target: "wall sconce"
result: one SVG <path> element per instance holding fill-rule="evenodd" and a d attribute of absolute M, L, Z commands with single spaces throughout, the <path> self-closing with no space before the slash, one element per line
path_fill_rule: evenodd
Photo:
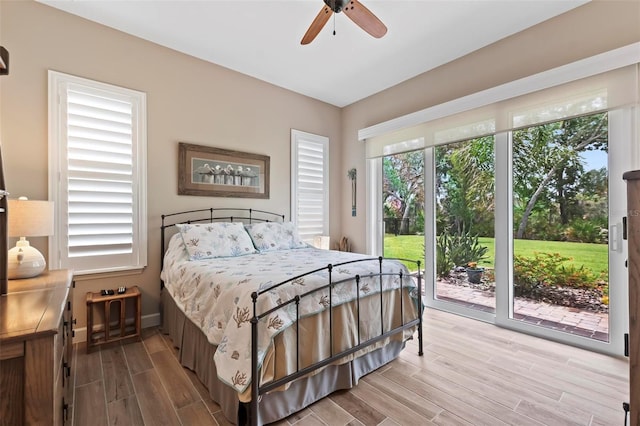
<path fill-rule="evenodd" d="M 357 172 L 356 168 L 353 168 L 348 171 L 348 176 L 352 183 L 352 216 L 355 217 L 356 215 L 356 184 Z"/>
<path fill-rule="evenodd" d="M 8 279 L 17 279 L 35 277 L 44 271 L 46 264 L 44 257 L 36 248 L 32 247 L 26 237 L 47 236 L 53 235 L 54 227 L 54 204 L 50 201 L 35 201 L 29 200 L 25 197 L 21 197 L 17 200 L 8 200 L 8 237 L 20 237 L 15 247 L 8 251 Z"/>
<path fill-rule="evenodd" d="M 9 73 L 9 53 L 4 47 L 0 46 L 0 75 L 8 75 Z"/>

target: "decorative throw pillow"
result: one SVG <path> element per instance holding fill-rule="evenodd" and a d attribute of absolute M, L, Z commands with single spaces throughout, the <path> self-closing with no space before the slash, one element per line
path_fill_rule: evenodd
<path fill-rule="evenodd" d="M 175 224 L 179 229 L 188 253 L 190 260 L 195 260 L 222 257 L 233 257 L 256 253 L 254 246 L 242 223 L 236 222 L 237 223 L 219 222 L 221 223 L 197 224 Z"/>
<path fill-rule="evenodd" d="M 256 248 L 261 252 L 277 250 L 281 250 L 303 248 L 309 246 L 301 240 L 298 234 L 297 230 L 292 222 L 286 222 L 282 223 L 276 222 L 262 222 L 264 223 L 253 224 L 246 227 L 252 239 Z"/>

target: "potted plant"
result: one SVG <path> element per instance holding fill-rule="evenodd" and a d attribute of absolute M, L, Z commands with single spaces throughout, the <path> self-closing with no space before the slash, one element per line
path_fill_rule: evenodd
<path fill-rule="evenodd" d="M 484 271 L 484 267 L 478 267 L 476 262 L 468 262 L 466 269 L 467 276 L 470 283 L 479 284 L 481 281 L 482 276 Z"/>

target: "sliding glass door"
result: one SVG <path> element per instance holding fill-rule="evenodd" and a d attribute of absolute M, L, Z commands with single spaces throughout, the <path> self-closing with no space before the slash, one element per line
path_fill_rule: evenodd
<path fill-rule="evenodd" d="M 609 343 L 609 232 L 608 113 L 599 113 L 520 129 L 512 133 L 512 204 L 513 232 L 512 319 L 542 327 Z"/>
<path fill-rule="evenodd" d="M 494 137 L 486 137 L 476 139 L 439 146 L 435 148 L 435 227 L 436 231 L 435 246 L 435 284 L 434 297 L 439 300 L 446 301 L 467 309 L 495 313 L 495 284 L 494 261 L 495 256 L 494 215 L 495 202 L 494 181 Z"/>
<path fill-rule="evenodd" d="M 618 355 L 623 353 L 623 338 L 628 326 L 626 259 L 626 248 L 622 240 L 622 221 L 626 211 L 626 197 L 622 174 L 633 165 L 629 142 L 633 137 L 633 109 L 629 108 L 571 118 L 519 129 L 508 135 L 504 157 L 510 170 L 505 188 L 510 193 L 500 205 L 508 208 L 511 225 L 511 244 L 504 250 L 509 259 L 503 308 L 495 320 L 507 326 L 546 337 Z"/>
<path fill-rule="evenodd" d="M 382 201 L 385 257 L 425 258 L 425 301 L 430 306 L 560 341 L 615 354 L 622 353 L 626 314 L 626 288 L 625 249 L 621 239 L 621 224 L 625 211 L 624 185 L 620 175 L 631 166 L 626 137 L 630 137 L 633 110 L 621 110 L 556 121 L 497 134 L 384 157 L 382 161 Z"/>

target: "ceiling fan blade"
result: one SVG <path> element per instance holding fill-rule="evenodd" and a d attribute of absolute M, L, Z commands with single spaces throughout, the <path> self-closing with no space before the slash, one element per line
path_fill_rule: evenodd
<path fill-rule="evenodd" d="M 313 41 L 329 19 L 333 12 L 328 6 L 324 6 L 313 21 L 305 34 L 302 39 L 300 44 L 304 45 L 308 44 Z"/>
<path fill-rule="evenodd" d="M 352 0 L 344 7 L 343 12 L 355 23 L 365 31 L 376 38 L 381 38 L 386 34 L 387 28 L 372 12 L 357 0 Z"/>

